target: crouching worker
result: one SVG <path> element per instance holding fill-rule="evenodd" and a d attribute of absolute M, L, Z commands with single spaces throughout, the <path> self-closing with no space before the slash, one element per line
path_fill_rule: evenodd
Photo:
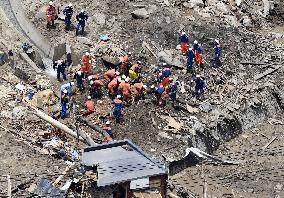
<path fill-rule="evenodd" d="M 94 112 L 95 108 L 95 103 L 92 99 L 90 95 L 89 97 L 88 95 L 87 100 L 85 103 L 85 109 L 82 109 L 81 112 L 82 115 L 85 116 L 89 115 Z"/>

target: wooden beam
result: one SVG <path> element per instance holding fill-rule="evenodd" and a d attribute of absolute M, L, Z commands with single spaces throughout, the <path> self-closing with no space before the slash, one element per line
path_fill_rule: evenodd
<path fill-rule="evenodd" d="M 9 198 L 13 197 L 10 195 L 12 194 L 11 183 L 10 175 L 7 175 L 7 183 L 8 187 L 7 192 L 7 197 Z"/>

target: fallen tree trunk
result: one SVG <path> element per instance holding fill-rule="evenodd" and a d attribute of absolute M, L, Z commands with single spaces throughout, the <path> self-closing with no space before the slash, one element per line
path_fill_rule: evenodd
<path fill-rule="evenodd" d="M 73 130 L 69 128 L 65 125 L 54 119 L 48 115 L 41 111 L 35 108 L 31 107 L 33 109 L 32 113 L 42 119 L 54 126 L 62 130 L 70 135 L 74 137 L 77 137 L 77 133 L 73 131 Z"/>
<path fill-rule="evenodd" d="M 80 130 L 78 130 L 78 133 L 74 131 L 65 125 L 54 119 L 48 115 L 37 109 L 33 107 L 30 107 L 34 110 L 30 113 L 32 113 L 42 119 L 49 123 L 57 128 L 58 128 L 72 136 L 76 138 L 78 138 L 78 134 L 80 137 L 79 136 L 79 140 L 84 141 L 86 141 L 89 145 L 93 145 L 96 144 L 87 134 Z"/>

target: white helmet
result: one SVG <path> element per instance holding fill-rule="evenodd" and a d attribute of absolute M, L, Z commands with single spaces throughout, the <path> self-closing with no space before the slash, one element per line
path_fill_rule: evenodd
<path fill-rule="evenodd" d="M 82 13 L 84 13 L 86 11 L 82 9 L 81 12 Z"/>
<path fill-rule="evenodd" d="M 88 52 L 86 52 L 85 55 L 88 56 L 91 54 Z"/>
<path fill-rule="evenodd" d="M 185 35 L 187 33 L 183 32 L 182 31 L 182 35 Z"/>
<path fill-rule="evenodd" d="M 143 88 L 146 89 L 147 87 L 147 85 L 143 85 Z"/>
<path fill-rule="evenodd" d="M 162 63 L 162 66 L 166 66 L 167 64 L 166 63 Z"/>
<path fill-rule="evenodd" d="M 121 97 L 121 95 L 117 95 L 117 98 L 120 99 Z"/>
<path fill-rule="evenodd" d="M 88 80 L 92 80 L 92 76 L 88 76 Z"/>
<path fill-rule="evenodd" d="M 219 44 L 219 40 L 217 39 L 215 39 L 215 41 L 218 45 Z"/>
<path fill-rule="evenodd" d="M 87 99 L 90 100 L 91 98 L 91 96 L 87 96 Z"/>
<path fill-rule="evenodd" d="M 125 82 L 129 82 L 129 78 L 127 77 L 125 80 Z"/>
<path fill-rule="evenodd" d="M 73 86 L 74 86 L 75 83 L 74 82 L 70 82 L 70 85 Z"/>
<path fill-rule="evenodd" d="M 66 88 L 65 90 L 64 88 L 63 93 L 67 94 L 68 92 Z"/>
<path fill-rule="evenodd" d="M 82 74 L 82 71 L 78 71 L 77 74 L 80 75 Z"/>
<path fill-rule="evenodd" d="M 126 79 L 126 76 L 124 75 L 122 75 L 122 79 Z"/>
<path fill-rule="evenodd" d="M 74 5 L 71 3 L 70 2 L 68 6 L 71 7 Z"/>
<path fill-rule="evenodd" d="M 173 81 L 173 78 L 169 78 L 169 81 Z"/>
<path fill-rule="evenodd" d="M 53 5 L 53 2 L 51 1 L 50 0 L 49 5 Z"/>
<path fill-rule="evenodd" d="M 188 48 L 189 51 L 194 49 L 192 48 Z"/>
<path fill-rule="evenodd" d="M 151 89 L 154 89 L 155 87 L 155 85 L 151 85 Z"/>
<path fill-rule="evenodd" d="M 141 61 L 137 61 L 138 65 L 139 64 L 143 63 Z"/>
<path fill-rule="evenodd" d="M 132 55 L 132 52 L 129 52 L 126 54 L 131 55 Z"/>
<path fill-rule="evenodd" d="M 196 75 L 196 78 L 200 78 L 201 76 L 200 75 Z"/>
<path fill-rule="evenodd" d="M 196 40 L 195 39 L 194 44 L 198 44 L 198 41 Z"/>
<path fill-rule="evenodd" d="M 94 81 L 92 79 L 90 82 L 90 85 L 94 84 Z"/>
<path fill-rule="evenodd" d="M 106 125 L 110 125 L 110 121 L 108 121 L 107 120 Z"/>
<path fill-rule="evenodd" d="M 120 74 L 117 70 L 115 73 L 117 76 L 120 75 Z"/>
<path fill-rule="evenodd" d="M 62 64 L 62 60 L 58 60 L 57 63 L 58 64 Z"/>

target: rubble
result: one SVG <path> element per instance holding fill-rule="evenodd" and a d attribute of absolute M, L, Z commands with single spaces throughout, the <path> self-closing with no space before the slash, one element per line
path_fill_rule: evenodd
<path fill-rule="evenodd" d="M 177 0 L 169 1 L 123 2 L 74 2 L 76 10 L 86 8 L 90 15 L 84 36 L 74 37 L 73 32 L 65 33 L 63 21 L 56 21 L 56 31 L 47 31 L 45 27 L 45 17 L 41 11 L 45 3 L 23 0 L 23 4 L 34 26 L 55 48 L 56 58 L 66 57 L 65 42 L 69 43 L 68 55 L 72 55 L 73 62 L 68 71 L 68 80 L 73 78 L 72 73 L 80 69 L 80 55 L 88 50 L 95 59 L 91 69 L 101 76 L 106 66 L 113 67 L 120 64 L 120 57 L 132 51 L 131 62 L 142 60 L 142 81 L 150 85 L 154 83 L 153 68 L 165 61 L 172 69 L 172 76 L 180 82 L 176 105 L 168 101 L 163 109 L 155 104 L 153 95 L 149 94 L 143 99 L 125 107 L 123 124 L 113 126 L 117 139 L 130 138 L 147 152 L 159 159 L 172 165 L 175 175 L 171 178 L 177 178 L 173 183 L 173 196 L 188 197 L 201 196 L 200 187 L 207 186 L 207 191 L 212 193 L 217 197 L 225 196 L 236 190 L 246 197 L 263 197 L 267 194 L 280 194 L 266 186 L 261 190 L 265 177 L 255 175 L 255 171 L 266 172 L 261 169 L 263 163 L 266 169 L 271 167 L 268 162 L 271 156 L 281 152 L 281 134 L 270 134 L 270 128 L 260 127 L 262 137 L 256 132 L 243 134 L 268 118 L 283 113 L 282 64 L 283 48 L 281 42 L 282 36 L 281 29 L 276 31 L 274 27 L 284 25 L 278 19 L 281 8 L 268 5 L 266 1 L 215 1 L 208 1 L 208 6 L 204 8 L 201 0 L 187 1 Z M 104 97 L 97 100 L 95 113 L 86 119 L 75 116 L 88 93 L 81 92 L 74 95 L 75 103 L 70 116 L 64 120 L 58 119 L 59 88 L 62 83 L 55 80 L 56 72 L 51 68 L 52 60 L 44 66 L 48 69 L 43 72 L 34 61 L 19 49 L 20 43 L 26 41 L 26 37 L 14 32 L 14 26 L 6 24 L 4 16 L 0 26 L 5 30 L 0 33 L 5 39 L 4 50 L 13 49 L 14 55 L 3 65 L 0 80 L 5 86 L 0 86 L 1 94 L 1 120 L 4 126 L 1 127 L 16 144 L 25 145 L 23 149 L 32 159 L 24 160 L 19 156 L 11 159 L 20 163 L 26 160 L 28 165 L 22 169 L 27 170 L 32 166 L 32 172 L 39 176 L 36 172 L 40 169 L 33 159 L 48 165 L 61 161 L 53 158 L 58 152 L 72 161 L 48 168 L 53 173 L 58 169 L 62 173 L 67 163 L 78 163 L 80 151 L 88 145 L 94 146 L 105 141 L 108 135 L 102 130 L 105 121 L 112 118 L 111 100 L 104 91 Z M 189 32 L 191 44 L 196 38 L 205 50 L 204 68 L 194 66 L 193 75 L 186 72 L 185 56 L 181 56 L 178 44 L 178 35 L 182 31 Z M 206 81 L 206 90 L 204 98 L 194 98 L 192 78 L 196 74 L 201 74 Z M 229 162 L 247 159 L 249 163 L 239 164 L 240 168 L 217 164 L 213 166 L 205 163 L 209 156 L 227 157 Z M 45 180 L 51 189 L 69 189 L 74 180 L 65 172 L 63 181 L 57 182 L 58 175 Z M 220 40 L 222 49 L 222 66 L 214 69 L 211 64 L 213 43 L 216 38 Z M 5 134 L 1 132 L 4 144 L 0 149 L 5 151 L 4 170 L 0 169 L 4 175 L 9 168 L 6 155 L 14 155 L 12 151 L 7 151 L 11 145 Z M 184 157 L 186 148 L 193 146 L 203 159 L 197 162 L 190 156 Z M 44 113 L 38 118 L 26 113 L 28 104 L 41 109 Z M 61 129 L 67 133 L 57 138 L 51 135 L 52 124 Z M 106 35 L 108 39 L 97 43 L 101 35 Z M 85 182 L 83 187 L 87 190 L 92 184 Z M 279 122 L 271 122 L 269 126 L 283 121 L 280 115 Z M 94 181 L 95 175 L 86 175 Z M 68 144 L 61 151 L 63 142 Z M 256 149 L 250 155 L 247 150 Z M 18 189 L 16 196 L 24 192 Z M 23 79 L 18 80 L 12 72 Z M 227 156 L 222 154 L 227 151 L 231 151 Z M 230 192 L 225 186 L 230 183 Z M 34 153 L 44 154 L 43 158 Z M 38 45 L 36 51 L 42 51 Z M 256 186 L 252 181 L 260 182 Z M 181 21 L 181 16 L 188 20 Z M 43 118 L 48 118 L 47 124 Z M 187 181 L 190 176 L 193 181 Z M 245 177 L 249 174 L 252 179 Z M 263 147 L 261 152 L 256 151 Z M 236 145 L 231 144 L 236 140 Z M 274 165 L 279 168 L 279 164 Z"/>

